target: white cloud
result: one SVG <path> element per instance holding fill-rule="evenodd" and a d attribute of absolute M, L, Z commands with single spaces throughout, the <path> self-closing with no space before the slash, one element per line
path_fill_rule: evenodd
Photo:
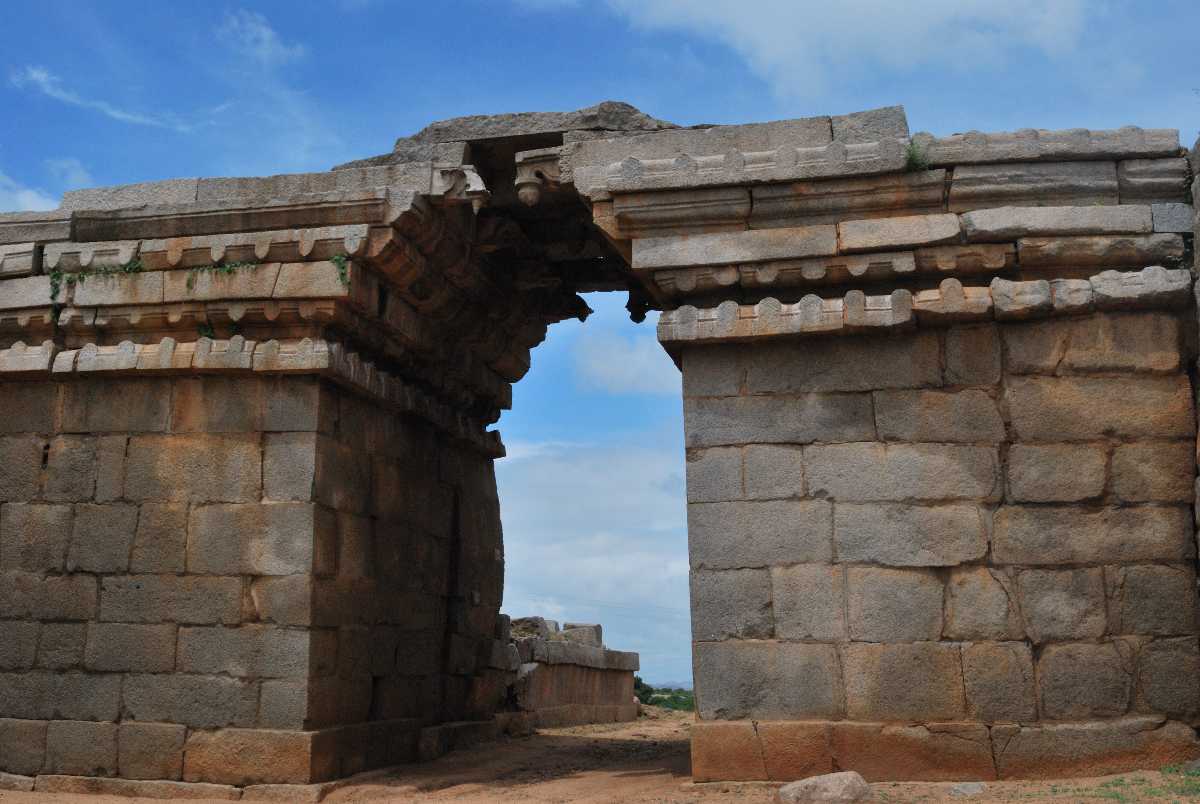
<path fill-rule="evenodd" d="M 612 331 L 585 326 L 576 345 L 574 357 L 576 375 L 584 388 L 597 389 L 613 394 L 634 393 L 678 395 L 680 391 L 681 374 L 651 333 L 626 337 Z"/>
<path fill-rule="evenodd" d="M 894 0 L 845 0 L 833 3 L 815 0 L 606 0 L 608 7 L 641 29 L 685 31 L 732 47 L 780 96 L 806 98 L 836 91 L 839 84 L 879 69 L 903 72 L 934 63 L 957 71 L 1003 62 L 1021 47 L 1032 47 L 1054 56 L 1075 50 L 1092 8 L 1083 0 L 1058 0 L 1051 4 L 1036 0 L 925 0 L 919 3 L 899 3 Z M 537 7 L 570 6 L 568 0 L 516 0 L 520 5 Z"/>
<path fill-rule="evenodd" d="M 68 190 L 94 186 L 95 182 L 90 173 L 79 159 L 71 157 L 44 160 L 46 168 L 55 179 Z"/>
<path fill-rule="evenodd" d="M 113 120 L 130 124 L 172 129 L 183 132 L 189 131 L 191 127 L 175 119 L 161 116 L 153 116 L 127 110 L 103 100 L 85 97 L 64 86 L 60 78 L 41 66 L 28 65 L 11 73 L 10 82 L 14 87 L 38 92 L 52 99 L 81 108 L 97 111 Z"/>
<path fill-rule="evenodd" d="M 57 200 L 40 190 L 22 185 L 0 171 L 0 212 L 47 210 L 56 208 L 58 204 Z"/>
<path fill-rule="evenodd" d="M 240 52 L 247 53 L 264 66 L 276 67 L 306 56 L 306 48 L 300 43 L 291 44 L 285 43 L 262 14 L 242 9 L 227 14 L 224 21 L 217 31 L 218 37 L 226 41 L 229 46 Z"/>

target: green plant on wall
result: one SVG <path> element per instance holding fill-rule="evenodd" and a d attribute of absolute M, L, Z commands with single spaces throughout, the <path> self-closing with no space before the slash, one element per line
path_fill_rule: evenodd
<path fill-rule="evenodd" d="M 350 284 L 349 267 L 349 263 L 348 256 L 344 254 L 339 254 L 331 257 L 330 262 L 334 264 L 337 270 L 339 281 L 344 287 L 349 288 Z"/>
<path fill-rule="evenodd" d="M 914 141 L 910 141 L 907 145 L 905 151 L 905 170 L 908 172 L 917 172 L 929 169 L 929 162 L 926 152 Z"/>
<path fill-rule="evenodd" d="M 84 268 L 74 273 L 65 273 L 56 267 L 48 273 L 50 284 L 50 301 L 55 304 L 64 285 L 70 287 L 79 284 L 84 284 L 89 277 L 105 277 L 126 274 L 133 274 L 142 272 L 144 268 L 143 264 L 139 258 L 135 257 L 122 264 L 113 266 L 105 266 Z"/>
<path fill-rule="evenodd" d="M 260 263 L 252 261 L 238 261 L 240 262 L 221 263 L 198 266 L 189 269 L 189 274 L 186 281 L 186 287 L 190 291 L 194 290 L 198 277 L 207 273 L 226 276 L 232 275 L 241 270 L 256 270 Z"/>

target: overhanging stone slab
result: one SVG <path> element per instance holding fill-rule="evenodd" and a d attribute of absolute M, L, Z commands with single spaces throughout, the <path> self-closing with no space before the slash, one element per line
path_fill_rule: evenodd
<path fill-rule="evenodd" d="M 755 230 L 713 234 L 686 235 L 656 238 L 642 238 L 634 241 L 633 268 L 638 271 L 687 265 L 718 265 L 820 256 L 830 256 L 837 253 L 837 230 L 831 225 L 787 229 Z"/>

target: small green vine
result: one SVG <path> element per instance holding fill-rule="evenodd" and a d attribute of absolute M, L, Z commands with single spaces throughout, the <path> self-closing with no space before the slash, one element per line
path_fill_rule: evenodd
<path fill-rule="evenodd" d="M 334 264 L 337 270 L 339 282 L 346 288 L 349 288 L 350 284 L 349 265 L 348 256 L 344 254 L 338 254 L 330 257 L 330 261 Z"/>
<path fill-rule="evenodd" d="M 259 262 L 249 261 L 211 264 L 191 268 L 185 285 L 189 291 L 193 290 L 199 276 L 205 273 L 210 273 L 222 275 L 232 275 L 241 270 L 254 270 L 259 266 Z"/>
<path fill-rule="evenodd" d="M 198 336 L 211 339 L 215 338 L 215 331 L 211 323 L 206 322 L 198 324 L 197 328 Z"/>
<path fill-rule="evenodd" d="M 910 141 L 905 148 L 905 168 L 906 172 L 918 172 L 928 170 L 930 165 L 927 153 L 921 147 L 916 141 Z"/>
<path fill-rule="evenodd" d="M 139 258 L 135 257 L 120 265 L 81 269 L 75 273 L 68 274 L 57 268 L 51 270 L 49 274 L 50 286 L 50 301 L 55 304 L 64 284 L 70 287 L 80 284 L 84 284 L 89 277 L 105 277 L 126 274 L 133 274 L 142 272 L 144 268 L 143 264 Z"/>

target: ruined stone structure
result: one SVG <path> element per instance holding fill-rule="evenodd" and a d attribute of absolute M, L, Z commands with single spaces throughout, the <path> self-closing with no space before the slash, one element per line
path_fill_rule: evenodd
<path fill-rule="evenodd" d="M 901 108 L 755 125 L 679 129 L 615 103 L 571 113 L 467 118 L 432 125 L 388 154 L 318 174 L 174 181 L 70 192 L 59 211 L 0 215 L 0 771 L 34 776 L 46 790 L 80 775 L 241 785 L 318 782 L 436 752 L 501 709 L 509 672 L 500 608 L 503 556 L 492 460 L 504 453 L 494 424 L 550 323 L 587 314 L 580 291 L 628 290 L 633 318 L 660 309 L 659 338 L 683 371 L 698 722 L 692 736 L 696 779 L 791 779 L 840 767 L 882 780 L 1064 775 L 1146 766 L 1199 756 L 1200 689 L 1192 499 L 1195 456 L 1192 172 L 1174 131 L 1132 129 L 911 137 Z"/>

